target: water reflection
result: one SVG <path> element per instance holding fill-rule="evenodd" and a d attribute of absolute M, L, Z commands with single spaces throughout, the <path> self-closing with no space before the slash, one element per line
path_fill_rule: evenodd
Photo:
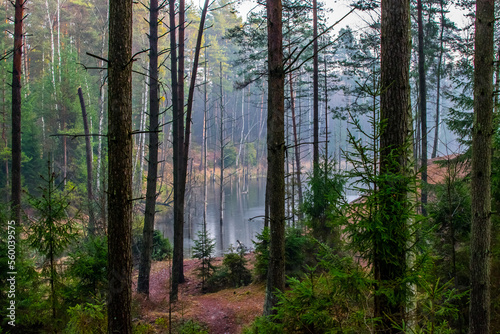
<path fill-rule="evenodd" d="M 265 178 L 251 179 L 246 182 L 234 176 L 229 179 L 225 186 L 223 225 L 220 225 L 220 213 L 219 184 L 209 181 L 207 197 L 207 228 L 212 238 L 216 238 L 216 255 L 220 256 L 230 245 L 237 246 L 237 239 L 248 248 L 253 248 L 252 240 L 255 240 L 255 236 L 262 231 L 264 223 Z M 197 232 L 202 229 L 203 217 L 203 187 L 199 186 L 193 189 L 186 203 L 186 222 L 184 230 L 184 252 L 186 258 L 192 255 L 193 239 L 197 237 Z M 170 209 L 168 213 L 158 213 L 156 221 L 156 228 L 172 241 L 173 237 L 173 217 Z"/>

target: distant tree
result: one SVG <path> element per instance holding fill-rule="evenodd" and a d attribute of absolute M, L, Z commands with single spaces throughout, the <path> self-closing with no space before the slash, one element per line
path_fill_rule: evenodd
<path fill-rule="evenodd" d="M 285 153 L 284 122 L 284 85 L 285 73 L 283 61 L 282 5 L 281 0 L 267 0 L 268 54 L 268 121 L 267 125 L 268 135 L 267 139 L 268 153 L 267 187 L 269 211 L 270 231 L 269 266 L 267 278 L 266 298 L 264 308 L 264 315 L 269 315 L 275 312 L 273 308 L 278 304 L 277 291 L 283 291 L 285 287 L 285 254 L 284 250 L 285 230 L 285 173 L 284 169 Z"/>
<path fill-rule="evenodd" d="M 474 121 L 472 131 L 471 205 L 472 211 L 470 272 L 471 272 L 470 308 L 469 317 L 470 324 L 469 333 L 474 334 L 485 334 L 490 332 L 490 283 L 491 247 L 491 170 L 493 127 L 493 57 L 494 53 L 493 44 L 494 40 L 495 4 L 494 0 L 478 0 L 476 4 L 474 64 Z"/>
<path fill-rule="evenodd" d="M 109 288 L 108 311 L 108 333 L 119 333 L 123 334 L 132 333 L 131 314 L 131 282 L 132 264 L 131 247 L 132 225 L 132 83 L 132 2 L 124 0 L 111 0 L 109 10 L 109 45 L 108 68 L 108 109 L 109 113 L 108 132 L 108 238 L 108 276 Z"/>

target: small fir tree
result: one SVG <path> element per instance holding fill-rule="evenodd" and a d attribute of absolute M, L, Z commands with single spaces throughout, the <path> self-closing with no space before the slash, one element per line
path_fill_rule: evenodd
<path fill-rule="evenodd" d="M 198 239 L 194 241 L 195 245 L 193 249 L 194 250 L 193 257 L 202 261 L 198 270 L 198 274 L 202 281 L 202 290 L 205 291 L 206 289 L 206 283 L 207 281 L 215 271 L 215 268 L 212 263 L 214 253 L 215 249 L 215 239 L 211 238 L 209 233 L 206 228 L 205 225 L 202 230 L 198 231 Z"/>
<path fill-rule="evenodd" d="M 36 218 L 32 217 L 27 240 L 30 246 L 38 251 L 45 259 L 46 264 L 43 268 L 43 273 L 48 275 L 50 283 L 50 295 L 53 320 L 56 319 L 57 297 L 57 282 L 58 274 L 56 268 L 57 259 L 74 239 L 78 236 L 74 227 L 75 222 L 67 216 L 67 210 L 70 205 L 68 198 L 73 189 L 69 190 L 64 190 L 64 180 L 56 184 L 57 175 L 51 170 L 51 161 L 49 157 L 47 172 L 47 177 L 42 176 L 45 186 L 40 188 L 42 196 L 36 198 L 31 196 L 29 199 L 30 203 L 36 210 L 38 214 Z"/>

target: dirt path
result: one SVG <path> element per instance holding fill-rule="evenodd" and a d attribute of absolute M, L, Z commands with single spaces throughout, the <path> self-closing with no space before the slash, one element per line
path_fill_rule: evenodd
<path fill-rule="evenodd" d="M 201 289 L 201 282 L 197 277 L 195 271 L 198 265 L 199 260 L 186 260 L 184 266 L 186 282 L 179 286 L 179 301 L 173 305 L 172 319 L 193 319 L 208 326 L 210 333 L 219 334 L 239 334 L 245 326 L 249 324 L 258 316 L 262 314 L 265 289 L 264 284 L 254 284 L 244 287 L 223 290 L 216 293 L 202 294 Z M 157 262 L 152 265 L 150 284 L 150 299 L 145 301 L 143 297 L 134 293 L 134 298 L 137 302 L 138 306 L 137 312 L 141 321 L 153 324 L 158 317 L 168 319 L 169 304 L 168 299 L 168 287 L 170 274 L 168 262 Z M 216 259 L 215 264 L 220 266 L 222 259 Z M 135 271 L 134 280 L 134 288 L 138 277 Z M 253 260 L 253 256 L 249 254 L 248 259 Z"/>

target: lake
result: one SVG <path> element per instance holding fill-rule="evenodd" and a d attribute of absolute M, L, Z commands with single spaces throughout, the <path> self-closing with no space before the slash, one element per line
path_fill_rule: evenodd
<path fill-rule="evenodd" d="M 230 245 L 237 247 L 237 239 L 248 248 L 253 248 L 252 240 L 255 240 L 255 236 L 262 231 L 264 224 L 263 218 L 264 214 L 265 186 L 266 181 L 264 177 L 248 180 L 246 186 L 242 180 L 238 183 L 238 178 L 233 176 L 225 185 L 223 225 L 220 225 L 220 209 L 219 186 L 217 182 L 209 182 L 207 194 L 207 228 L 211 237 L 216 239 L 216 256 L 222 255 Z M 184 232 L 184 251 L 185 257 L 191 257 L 193 244 L 193 238 L 197 238 L 197 232 L 202 229 L 203 219 L 203 190 L 201 185 L 187 195 L 186 206 L 186 216 Z M 173 242 L 173 219 L 171 213 L 167 214 L 159 212 L 157 215 L 155 228 L 159 230 Z"/>

